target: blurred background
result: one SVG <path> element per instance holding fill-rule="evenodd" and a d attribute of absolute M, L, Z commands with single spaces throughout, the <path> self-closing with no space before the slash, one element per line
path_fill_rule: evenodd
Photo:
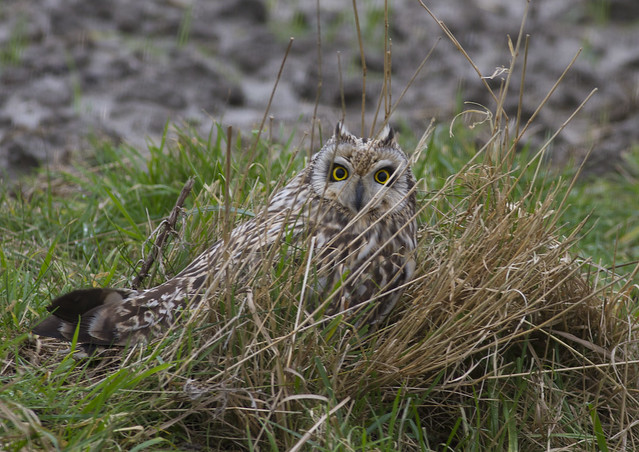
<path fill-rule="evenodd" d="M 318 99 L 317 117 L 323 127 L 332 127 L 342 115 L 342 88 L 347 126 L 354 132 L 361 133 L 362 67 L 352 1 L 333 0 L 275 0 L 5 0 L 0 3 L 0 175 L 5 181 L 45 164 L 63 164 L 91 153 L 91 140 L 108 140 L 144 149 L 148 140 L 159 141 L 167 122 L 193 127 L 206 136 L 215 120 L 248 133 L 262 121 L 290 37 L 295 37 L 268 114 L 274 131 L 308 132 Z M 524 31 L 530 35 L 524 84 L 522 118 L 529 118 L 580 49 L 582 53 L 539 115 L 527 136 L 536 146 L 557 129 L 595 87 L 599 90 L 551 147 L 553 165 L 577 164 L 591 148 L 593 152 L 586 169 L 593 175 L 623 170 L 623 157 L 639 143 L 639 3 L 635 0 L 532 0 Z M 495 104 L 474 68 L 450 41 L 417 0 L 389 0 L 392 63 L 392 101 L 396 102 L 426 55 L 435 48 L 390 120 L 403 132 L 419 136 L 432 118 L 446 127 L 468 100 L 495 110 Z M 525 0 L 454 0 L 424 3 L 448 26 L 485 77 L 510 64 L 507 35 L 516 40 L 527 4 Z M 384 0 L 360 0 L 356 3 L 366 62 L 366 126 L 370 129 L 384 83 Z M 517 110 L 523 58 L 519 59 L 505 111 L 513 118 Z M 497 91 L 505 73 L 487 81 Z"/>

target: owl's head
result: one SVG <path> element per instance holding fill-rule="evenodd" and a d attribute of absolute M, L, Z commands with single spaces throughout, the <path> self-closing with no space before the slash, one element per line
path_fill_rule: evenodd
<path fill-rule="evenodd" d="M 355 214 L 369 212 L 378 212 L 383 213 L 402 210 L 408 207 L 414 207 L 415 196 L 412 191 L 415 181 L 409 166 L 409 160 L 397 143 L 392 128 L 386 127 L 375 139 L 365 139 L 357 137 L 348 132 L 342 124 L 338 123 L 333 136 L 312 159 L 310 169 L 310 183 L 315 194 L 348 213 Z"/>

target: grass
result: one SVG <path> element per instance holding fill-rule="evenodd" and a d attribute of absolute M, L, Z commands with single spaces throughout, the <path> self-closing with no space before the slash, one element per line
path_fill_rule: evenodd
<path fill-rule="evenodd" d="M 231 174 L 224 170 L 225 132 L 219 128 L 205 138 L 183 129 L 176 140 L 151 147 L 149 158 L 130 148 L 101 147 L 94 161 L 69 170 L 43 172 L 19 190 L 2 192 L 1 296 L 3 305 L 0 389 L 0 439 L 3 449 L 182 449 L 190 447 L 285 450 L 302 441 L 305 448 L 324 450 L 501 450 L 532 449 L 548 444 L 592 450 L 616 449 L 621 439 L 611 436 L 637 408 L 629 392 L 623 409 L 617 392 L 637 371 L 621 362 L 632 355 L 632 343 L 618 337 L 628 332 L 627 318 L 635 307 L 619 289 L 624 280 L 605 288 L 614 277 L 586 264 L 584 250 L 594 250 L 602 267 L 613 265 L 614 236 L 622 243 L 632 237 L 632 228 L 618 229 L 623 213 L 608 198 L 626 192 L 630 204 L 635 184 L 630 175 L 594 182 L 584 179 L 568 194 L 560 179 L 570 180 L 570 173 L 533 178 L 536 166 L 522 153 L 509 164 L 494 162 L 488 149 L 479 155 L 461 129 L 454 139 L 438 129 L 414 169 L 423 186 L 419 278 L 388 328 L 364 340 L 336 320 L 291 334 L 300 284 L 293 266 L 279 265 L 277 284 L 257 285 L 249 298 L 233 292 L 220 298 L 213 313 L 188 321 L 187 326 L 144 348 L 112 352 L 106 359 L 76 359 L 55 341 L 33 339 L 27 332 L 52 296 L 79 286 L 126 286 L 149 247 L 153 231 L 171 208 L 185 180 L 194 175 L 196 184 L 176 233 L 148 285 L 177 273 L 190 259 L 224 232 L 224 184 L 229 183 L 236 222 L 258 211 L 279 179 L 287 179 L 304 165 L 305 156 L 287 139 L 284 146 L 261 141 L 251 158 L 246 137 L 234 138 Z M 600 352 L 618 347 L 616 374 Z M 591 230 L 585 235 L 584 213 L 594 209 L 604 221 L 585 223 Z M 618 246 L 617 256 L 636 260 L 635 248 Z M 403 137 L 406 148 L 415 148 L 416 138 Z M 564 195 L 567 208 L 557 210 Z"/>
<path fill-rule="evenodd" d="M 573 190 L 569 199 L 571 204 L 568 208 L 566 214 L 566 222 L 575 217 L 583 217 L 590 215 L 586 228 L 594 227 L 595 231 L 579 244 L 584 254 L 592 257 L 595 262 L 601 261 L 603 265 L 611 266 L 615 264 L 630 263 L 636 261 L 639 254 L 639 230 L 637 226 L 637 212 L 635 206 L 638 193 L 637 178 L 639 174 L 639 148 L 634 148 L 631 152 L 624 156 L 624 164 L 620 174 L 612 174 L 598 178 L 587 178 Z"/>
<path fill-rule="evenodd" d="M 64 170 L 47 169 L 13 190 L 0 190 L 0 304 L 0 448 L 8 450 L 190 450 L 194 449 L 289 450 L 631 450 L 637 448 L 639 403 L 634 389 L 637 378 L 635 261 L 639 258 L 636 223 L 639 153 L 630 153 L 624 174 L 603 179 L 579 178 L 572 187 L 573 172 L 548 172 L 535 148 L 518 154 L 499 111 L 488 124 L 491 138 L 478 149 L 475 132 L 457 123 L 451 138 L 445 126 L 420 139 L 406 131 L 399 137 L 404 149 L 415 153 L 414 172 L 419 180 L 420 228 L 416 277 L 386 326 L 371 334 L 356 333 L 341 316 L 301 324 L 297 316 L 304 271 L 278 251 L 258 270 L 250 287 L 226 286 L 210 296 L 206 309 L 185 313 L 184 326 L 147 345 L 124 350 L 108 350 L 93 358 L 80 358 L 76 346 L 33 337 L 28 330 L 43 315 L 50 298 L 73 288 L 95 286 L 128 286 L 153 245 L 161 220 L 168 215 L 185 182 L 193 176 L 196 182 L 174 233 L 145 284 L 151 286 L 179 272 L 191 259 L 225 233 L 226 228 L 258 213 L 273 191 L 303 167 L 308 157 L 308 139 L 297 144 L 290 136 L 259 140 L 255 132 L 235 134 L 227 144 L 227 132 L 217 125 L 205 138 L 185 129 L 149 148 L 149 156 L 135 149 L 96 143 L 95 159 Z M 232 150 L 228 168 L 226 147 Z"/>

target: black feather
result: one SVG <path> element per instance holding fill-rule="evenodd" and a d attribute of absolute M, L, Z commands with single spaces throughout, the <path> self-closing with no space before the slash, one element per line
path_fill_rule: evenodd
<path fill-rule="evenodd" d="M 77 322 L 79 317 L 91 310 L 103 304 L 107 296 L 116 291 L 111 289 L 94 288 L 90 289 L 79 289 L 63 295 L 55 299 L 46 309 L 60 319 L 70 322 Z"/>
<path fill-rule="evenodd" d="M 130 296 L 133 291 L 104 288 L 93 288 L 91 289 L 79 289 L 63 295 L 55 299 L 47 308 L 51 315 L 38 324 L 32 330 L 34 334 L 66 340 L 71 340 L 79 324 L 78 342 L 85 343 L 102 344 L 106 345 L 113 342 L 113 331 L 90 332 L 89 327 L 91 320 L 102 307 L 111 302 L 119 302 Z"/>

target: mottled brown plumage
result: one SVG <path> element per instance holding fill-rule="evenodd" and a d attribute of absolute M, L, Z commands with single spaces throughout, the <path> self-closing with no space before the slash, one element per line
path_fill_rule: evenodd
<path fill-rule="evenodd" d="M 123 289 L 93 289 L 77 290 L 55 299 L 48 309 L 52 314 L 34 328 L 36 334 L 71 340 L 79 323 L 79 342 L 97 345 L 123 345 L 156 337 L 173 325 L 185 307 L 194 308 L 209 293 L 230 280 L 234 284 L 247 284 L 249 278 L 264 261 L 267 254 L 284 242 L 312 250 L 314 270 L 307 292 L 309 303 L 319 304 L 328 301 L 328 314 L 367 306 L 365 322 L 375 325 L 390 312 L 414 270 L 412 252 L 416 245 L 416 236 L 414 180 L 407 157 L 399 147 L 390 128 L 386 128 L 377 139 L 369 140 L 355 137 L 338 124 L 335 134 L 313 158 L 307 167 L 276 194 L 266 208 L 252 219 L 236 227 L 231 233 L 227 244 L 220 240 L 199 256 L 177 276 L 154 288 L 139 291 Z"/>

